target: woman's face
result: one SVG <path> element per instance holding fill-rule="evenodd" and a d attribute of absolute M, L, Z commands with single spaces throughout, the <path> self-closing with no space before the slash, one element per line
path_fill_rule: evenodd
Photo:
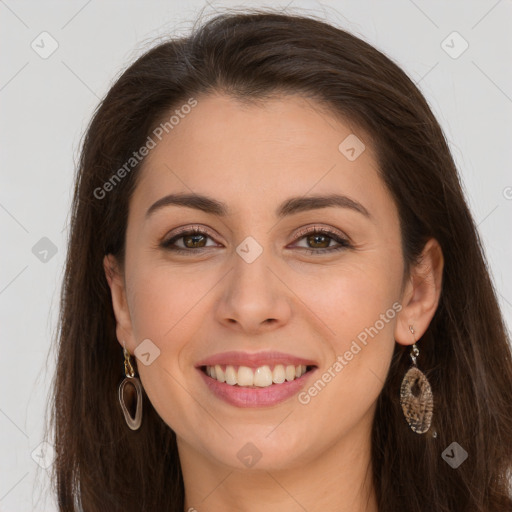
<path fill-rule="evenodd" d="M 294 95 L 271 100 L 259 106 L 245 106 L 225 95 L 202 96 L 161 138 L 148 155 L 129 208 L 124 279 L 113 292 L 118 337 L 137 358 L 137 367 L 143 386 L 157 412 L 176 433 L 181 454 L 237 468 L 253 465 L 265 470 L 303 466 L 339 443 L 367 440 L 377 398 L 383 386 L 397 336 L 403 269 L 398 213 L 392 197 L 377 174 L 375 157 L 365 135 L 330 117 L 313 102 Z M 221 384 L 198 368 L 214 356 L 222 371 L 216 377 L 232 380 Z M 170 195 L 207 196 L 208 200 L 195 199 L 188 206 L 170 201 L 152 209 L 153 204 Z M 295 381 L 289 367 L 302 363 L 316 367 Z M 238 377 L 259 382 L 255 387 L 242 387 L 232 381 Z M 201 234 L 182 235 L 193 228 L 201 229 Z M 237 351 L 238 359 L 222 354 Z M 279 359 L 265 352 L 283 353 Z M 279 381 L 266 387 L 269 378 Z M 259 361 L 248 357 L 261 354 Z"/>

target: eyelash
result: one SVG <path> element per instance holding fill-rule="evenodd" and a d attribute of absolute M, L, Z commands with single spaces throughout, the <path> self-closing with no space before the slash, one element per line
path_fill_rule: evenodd
<path fill-rule="evenodd" d="M 314 234 L 319 234 L 327 236 L 341 245 L 333 248 L 321 249 L 310 249 L 302 247 L 300 248 L 310 254 L 319 254 L 331 253 L 350 248 L 352 247 L 348 240 L 342 237 L 335 232 L 325 228 L 314 226 L 300 231 L 297 235 L 296 241 L 300 240 L 306 236 Z M 184 249 L 173 246 L 176 241 L 187 236 L 194 235 L 204 235 L 210 238 L 212 238 L 208 232 L 195 226 L 194 228 L 184 230 L 174 236 L 168 240 L 161 243 L 161 247 L 179 254 L 189 254 L 192 252 L 202 252 L 208 249 L 207 247 L 193 249 L 193 248 Z"/>

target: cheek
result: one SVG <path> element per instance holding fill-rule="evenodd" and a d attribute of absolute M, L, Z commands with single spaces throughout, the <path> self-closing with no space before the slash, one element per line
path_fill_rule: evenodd
<path fill-rule="evenodd" d="M 356 282 L 357 290 L 351 290 L 349 285 L 354 284 L 350 279 L 339 281 L 340 288 L 328 296 L 319 297 L 322 301 L 317 306 L 323 319 L 334 333 L 329 338 L 329 354 L 333 354 L 325 362 L 311 386 L 299 397 L 302 404 L 307 404 L 305 410 L 315 416 L 328 418 L 328 433 L 324 422 L 318 425 L 320 437 L 328 434 L 334 436 L 341 431 L 347 431 L 367 415 L 381 392 L 388 372 L 395 343 L 393 335 L 397 312 L 400 308 L 400 304 L 393 301 L 393 294 L 382 288 L 378 290 L 371 282 Z"/>
<path fill-rule="evenodd" d="M 342 349 L 346 346 L 346 342 L 355 338 L 377 323 L 377 330 L 387 334 L 396 316 L 396 310 L 399 306 L 392 307 L 399 297 L 400 284 L 397 276 L 400 269 L 389 268 L 376 264 L 365 264 L 351 266 L 331 274 L 311 299 L 315 309 L 329 326 L 337 348 Z"/>
<path fill-rule="evenodd" d="M 153 406 L 162 419 L 172 428 L 182 426 L 184 413 L 190 406 L 194 392 L 187 382 L 188 377 L 193 377 L 196 370 L 188 364 L 187 353 L 190 348 L 190 340 L 194 338 L 194 330 L 201 324 L 200 298 L 205 295 L 205 287 L 196 274 L 192 281 L 182 274 L 163 266 L 151 264 L 144 271 L 141 264 L 132 275 L 130 309 L 132 320 L 132 327 L 137 346 L 144 340 L 149 339 L 153 345 L 148 345 L 151 360 L 148 365 L 137 362 L 138 371 L 144 388 Z"/>
<path fill-rule="evenodd" d="M 163 343 L 165 339 L 176 339 L 175 329 L 189 317 L 194 317 L 195 306 L 208 289 L 208 285 L 205 281 L 204 276 L 196 272 L 182 271 L 178 269 L 172 269 L 165 265 L 140 263 L 133 271 L 130 289 L 130 310 L 132 321 L 132 327 L 138 341 L 145 338 L 154 338 L 156 344 Z"/>
<path fill-rule="evenodd" d="M 359 404 L 363 408 L 368 406 L 378 395 L 385 381 L 394 348 L 394 329 L 397 315 L 403 306 L 398 302 L 400 283 L 399 279 L 400 271 L 399 265 L 386 267 L 378 262 L 372 265 L 367 263 L 363 266 L 352 266 L 331 277 L 330 285 L 326 283 L 323 293 L 318 292 L 312 299 L 312 303 L 329 330 L 331 360 L 326 361 L 326 366 L 336 377 L 331 380 L 336 382 L 331 388 L 332 393 L 336 389 L 336 398 L 333 394 L 332 399 L 345 404 Z M 326 380 L 330 378 L 327 374 Z"/>

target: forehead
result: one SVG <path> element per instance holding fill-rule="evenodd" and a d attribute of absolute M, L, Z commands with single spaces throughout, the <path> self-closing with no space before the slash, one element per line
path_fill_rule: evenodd
<path fill-rule="evenodd" d="M 392 199 L 377 173 L 377 165 L 368 136 L 350 123 L 330 115 L 325 108 L 312 100 L 299 96 L 282 96 L 254 105 L 240 102 L 231 97 L 218 94 L 198 97 L 196 106 L 180 116 L 178 121 L 161 138 L 145 159 L 133 199 L 133 208 L 142 211 L 164 195 L 174 192 L 189 192 L 213 195 L 220 200 L 233 205 L 236 212 L 246 208 L 256 209 L 270 202 L 281 203 L 283 197 L 313 194 L 342 193 L 369 204 L 369 209 L 381 207 Z"/>

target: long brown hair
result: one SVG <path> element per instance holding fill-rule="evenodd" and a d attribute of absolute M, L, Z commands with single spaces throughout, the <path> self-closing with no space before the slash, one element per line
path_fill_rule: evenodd
<path fill-rule="evenodd" d="M 51 427 L 55 427 L 53 442 L 56 454 L 52 475 L 60 511 L 184 511 L 184 487 L 174 432 L 162 421 L 144 392 L 144 419 L 139 431 L 128 430 L 117 400 L 117 387 L 124 376 L 122 350 L 117 340 L 110 290 L 103 269 L 103 255 L 110 253 L 123 260 L 128 207 L 143 160 L 123 175 L 105 194 L 98 192 L 144 143 L 160 121 L 191 98 L 218 91 L 248 102 L 262 101 L 277 93 L 301 94 L 367 132 L 378 157 L 379 172 L 397 204 L 400 216 L 403 256 L 407 269 L 416 262 L 428 238 L 433 237 L 440 243 L 444 257 L 443 287 L 437 311 L 420 342 L 422 369 L 430 380 L 435 400 L 434 419 L 437 438 L 414 434 L 405 422 L 399 403 L 400 383 L 411 361 L 403 346 L 396 344 L 388 375 L 378 402 L 372 430 L 372 474 L 380 512 L 511 511 L 510 472 L 512 465 L 512 361 L 510 345 L 480 239 L 462 191 L 457 171 L 441 128 L 421 93 L 407 75 L 389 58 L 359 38 L 314 17 L 259 10 L 222 13 L 193 28 L 190 36 L 163 41 L 140 57 L 122 73 L 98 107 L 85 134 L 75 182 L 66 265 L 61 297 L 55 381 L 52 391 Z M 454 441 L 469 454 L 456 470 L 444 461 L 442 453 Z"/>

